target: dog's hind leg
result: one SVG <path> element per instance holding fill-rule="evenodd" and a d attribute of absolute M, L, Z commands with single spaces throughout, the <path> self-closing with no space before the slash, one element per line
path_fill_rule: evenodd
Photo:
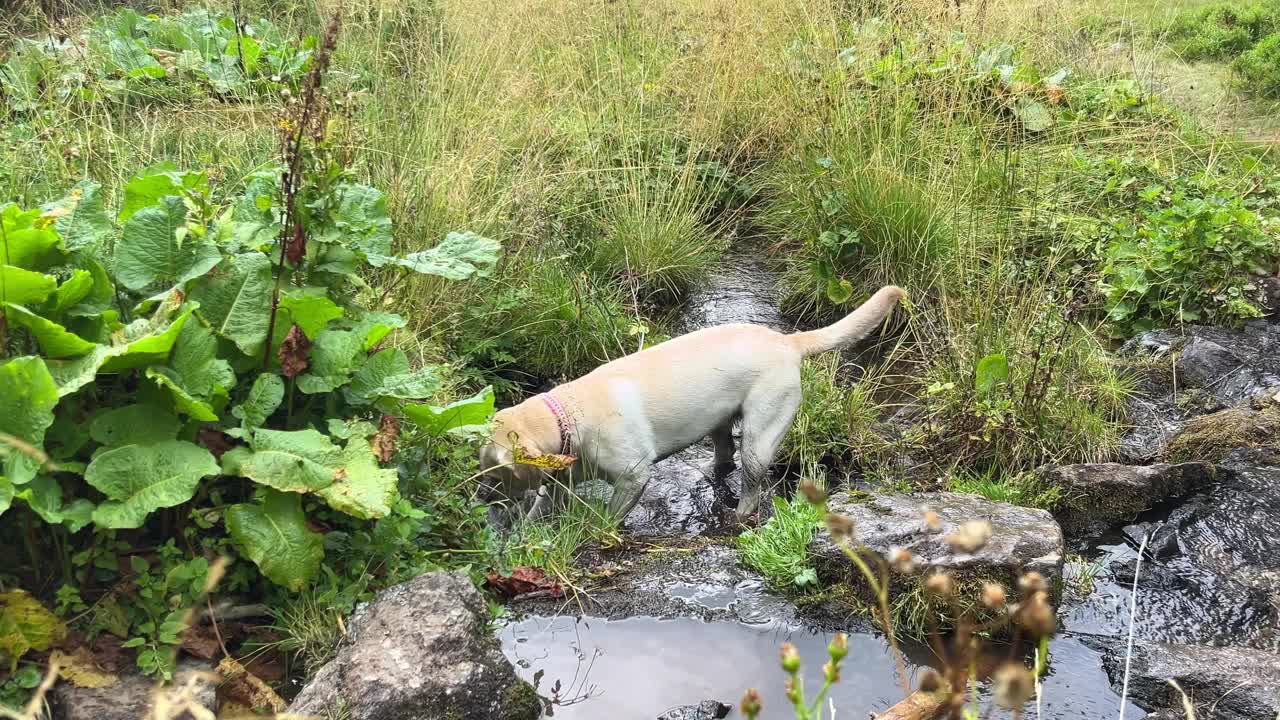
<path fill-rule="evenodd" d="M 715 452 L 712 470 L 713 478 L 720 479 L 728 475 L 735 465 L 734 458 L 735 446 L 732 432 L 733 426 L 733 419 L 731 418 L 723 424 L 715 428 L 710 435 L 713 443 Z"/>
<path fill-rule="evenodd" d="M 769 470 L 783 439 L 790 427 L 801 402 L 798 368 L 794 381 L 764 389 L 749 396 L 743 407 L 742 449 L 743 487 L 737 511 L 740 520 L 752 515 L 765 503 L 771 503 L 774 488 L 769 478 Z"/>

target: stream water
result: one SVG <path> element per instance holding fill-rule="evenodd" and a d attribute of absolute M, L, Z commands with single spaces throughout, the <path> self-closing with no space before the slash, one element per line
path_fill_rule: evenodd
<path fill-rule="evenodd" d="M 572 719 L 647 720 L 673 707 L 715 700 L 735 705 L 746 687 L 756 687 L 764 697 L 764 718 L 788 719 L 777 647 L 786 640 L 795 644 L 805 659 L 807 688 L 819 687 L 827 643 L 834 629 L 849 630 L 851 650 L 841 681 L 830 696 L 840 720 L 861 719 L 905 697 L 893 656 L 882 636 L 864 627 L 838 627 L 807 621 L 787 600 L 769 593 L 760 579 L 738 565 L 734 551 L 721 544 L 705 545 L 693 538 L 732 536 L 733 487 L 710 483 L 704 472 L 711 458 L 710 446 L 697 445 L 660 464 L 639 505 L 626 520 L 629 534 L 679 546 L 669 561 L 635 561 L 630 578 L 573 607 L 535 605 L 530 614 L 506 624 L 500 635 L 505 653 L 545 696 L 560 682 L 555 716 Z M 1101 650 L 1122 645 L 1128 618 L 1128 593 L 1111 567 L 1133 553 L 1121 538 L 1108 538 L 1084 553 L 1096 564 L 1091 592 L 1069 592 L 1061 610 L 1062 630 L 1054 640 L 1040 708 L 1028 707 L 1027 717 L 1051 720 L 1117 718 L 1122 702 L 1102 669 Z M 727 322 L 753 322 L 789 331 L 777 308 L 777 278 L 757 256 L 731 255 L 688 305 L 677 330 L 684 332 Z M 921 668 L 938 663 L 927 645 L 904 647 L 909 683 Z M 1186 608 L 1155 605 L 1143 619 L 1149 636 L 1160 638 L 1155 629 Z M 1144 717 L 1142 710 L 1129 704 L 1126 718 Z"/>

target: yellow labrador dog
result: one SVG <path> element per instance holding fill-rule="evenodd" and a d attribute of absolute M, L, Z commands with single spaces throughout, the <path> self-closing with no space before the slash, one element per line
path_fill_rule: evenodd
<path fill-rule="evenodd" d="M 599 477 L 614 485 L 609 510 L 622 519 L 638 501 L 648 481 L 651 465 L 709 436 L 714 440 L 716 474 L 732 469 L 734 458 L 733 423 L 740 419 L 744 478 L 737 514 L 743 520 L 757 511 L 769 468 L 801 402 L 801 364 L 804 357 L 840 348 L 866 336 L 890 314 L 904 293 L 900 288 L 887 285 L 838 323 L 818 330 L 786 335 L 762 326 L 739 324 L 716 326 L 689 333 L 603 365 L 587 375 L 497 413 L 492 441 L 481 452 L 481 470 L 486 474 L 488 500 L 500 493 L 513 501 L 536 492 L 532 515 L 540 515 L 554 500 L 543 483 L 545 468 L 558 468 L 562 476 L 552 485 L 571 485 L 577 476 Z M 578 459 L 570 470 L 562 469 L 568 455 Z"/>

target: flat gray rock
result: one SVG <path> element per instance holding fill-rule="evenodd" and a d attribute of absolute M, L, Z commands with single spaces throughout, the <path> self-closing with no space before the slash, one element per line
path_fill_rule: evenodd
<path fill-rule="evenodd" d="M 914 555 L 920 567 L 950 571 L 958 577 L 1004 582 L 1010 587 L 1023 572 L 1036 571 L 1051 579 L 1060 575 L 1064 557 L 1064 539 L 1060 526 L 1047 511 L 994 502 L 977 495 L 945 492 L 908 494 L 859 494 L 838 493 L 829 500 L 829 511 L 847 515 L 853 522 L 858 543 L 886 558 L 893 548 L 903 547 Z M 823 528 L 810 546 L 821 577 L 829 581 L 858 581 L 856 569 Z M 989 541 L 973 553 L 958 551 L 943 539 L 974 519 L 991 522 L 992 532 Z M 923 518 L 929 509 L 937 514 L 941 522 L 941 531 L 931 533 Z"/>
<path fill-rule="evenodd" d="M 533 720 L 541 715 L 541 703 L 532 687 L 518 678 L 489 629 L 489 617 L 484 600 L 465 574 L 436 572 L 384 590 L 373 601 L 360 607 L 349 622 L 348 630 L 335 658 L 324 666 L 298 696 L 288 711 L 292 714 L 328 717 L 327 713 L 355 720 Z"/>
<path fill-rule="evenodd" d="M 1041 482 L 1062 489 L 1064 498 L 1063 507 L 1055 514 L 1069 536 L 1100 532 L 1129 519 L 1161 502 L 1186 496 L 1209 485 L 1213 478 L 1213 467 L 1200 463 L 1160 464 L 1145 466 L 1135 466 L 1116 463 L 1092 463 L 1058 466 L 1046 466 L 1036 472 Z"/>
<path fill-rule="evenodd" d="M 122 675 L 115 684 L 100 688 L 81 688 L 66 682 L 59 682 L 51 692 L 50 703 L 54 720 L 137 720 L 148 715 L 157 686 L 156 680 L 136 672 Z M 212 711 L 217 707 L 214 684 L 198 677 L 200 673 L 211 673 L 213 668 L 208 662 L 189 659 L 179 660 L 175 677 L 169 687 L 182 687 L 195 678 L 195 699 L 204 707 Z"/>

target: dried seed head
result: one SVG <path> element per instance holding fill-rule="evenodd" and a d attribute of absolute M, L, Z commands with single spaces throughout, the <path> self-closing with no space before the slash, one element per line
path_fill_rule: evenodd
<path fill-rule="evenodd" d="M 1006 595 L 1004 587 L 997 583 L 989 583 L 984 586 L 982 594 L 982 601 L 983 605 L 992 610 L 997 610 L 1005 606 L 1006 600 Z"/>
<path fill-rule="evenodd" d="M 828 651 L 831 658 L 838 662 L 848 655 L 848 636 L 844 633 L 837 633 L 828 646 Z"/>
<path fill-rule="evenodd" d="M 1035 694 L 1035 684 L 1034 677 L 1030 670 L 1018 663 L 1009 662 L 997 669 L 993 676 L 994 696 L 998 705 L 1010 710 L 1020 710 Z"/>
<path fill-rule="evenodd" d="M 984 547 L 991 537 L 992 529 L 990 522 L 983 520 L 965 522 L 957 531 L 946 536 L 945 540 L 953 549 L 967 553 L 973 553 Z"/>
<path fill-rule="evenodd" d="M 839 681 L 840 677 L 840 667 L 838 663 L 834 661 L 829 661 L 823 665 L 824 680 L 829 683 L 835 683 Z"/>
<path fill-rule="evenodd" d="M 1056 615 L 1054 609 L 1049 602 L 1049 597 L 1046 591 L 1038 591 L 1020 605 L 1014 621 L 1029 633 L 1035 636 L 1051 635 L 1056 629 Z"/>
<path fill-rule="evenodd" d="M 910 551 L 904 548 L 893 548 L 890 553 L 889 560 L 895 571 L 904 574 L 910 574 L 915 571 L 916 563 L 916 558 Z"/>
<path fill-rule="evenodd" d="M 836 513 L 828 513 L 825 519 L 827 527 L 836 541 L 852 538 L 854 533 L 854 526 L 853 522 L 847 515 Z"/>
<path fill-rule="evenodd" d="M 743 714 L 748 718 L 755 718 L 760 712 L 762 707 L 760 695 L 756 689 L 750 688 L 745 692 L 740 704 L 740 708 Z"/>
<path fill-rule="evenodd" d="M 784 643 L 781 647 L 781 665 L 786 672 L 793 675 L 800 669 L 801 659 L 794 645 L 790 643 Z"/>
<path fill-rule="evenodd" d="M 826 502 L 828 496 L 825 490 L 821 488 L 811 480 L 806 479 L 799 484 L 798 489 L 809 504 L 814 505 L 820 505 Z"/>
<path fill-rule="evenodd" d="M 786 697 L 794 705 L 798 705 L 803 702 L 803 698 L 801 694 L 800 689 L 796 681 L 795 677 L 789 677 L 786 681 L 784 688 Z"/>
<path fill-rule="evenodd" d="M 942 678 L 936 671 L 931 668 L 927 668 L 921 674 L 918 687 L 921 692 L 928 693 L 936 692 L 942 689 Z"/>
<path fill-rule="evenodd" d="M 926 591 L 939 597 L 950 597 L 954 591 L 954 582 L 950 575 L 944 572 L 937 572 L 932 574 L 926 579 L 925 586 Z"/>
<path fill-rule="evenodd" d="M 1018 582 L 1020 590 L 1026 595 L 1047 590 L 1047 584 L 1042 574 L 1035 571 L 1029 571 L 1020 577 Z"/>
<path fill-rule="evenodd" d="M 925 525 L 929 532 L 934 533 L 942 532 L 943 526 L 940 516 L 934 510 L 929 510 L 925 512 L 923 517 Z"/>

